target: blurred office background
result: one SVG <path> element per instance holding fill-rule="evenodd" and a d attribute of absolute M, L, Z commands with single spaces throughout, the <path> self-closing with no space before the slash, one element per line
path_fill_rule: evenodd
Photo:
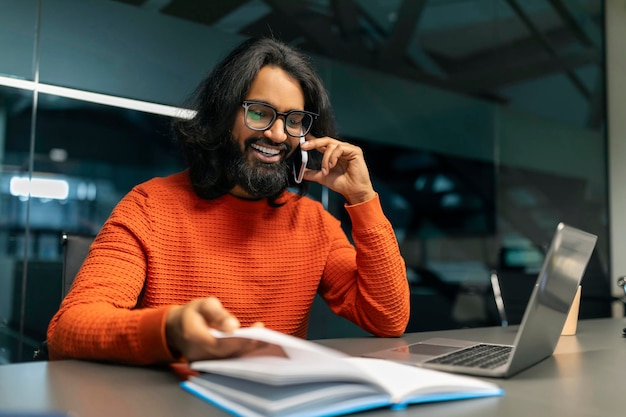
<path fill-rule="evenodd" d="M 185 164 L 168 130 L 171 117 L 179 117 L 185 99 L 222 56 L 247 36 L 272 35 L 308 52 L 323 78 L 333 101 L 342 139 L 362 145 L 385 210 L 393 224 L 407 265 L 412 294 L 412 316 L 408 331 L 514 324 L 518 322 L 557 223 L 564 222 L 599 235 L 598 244 L 583 280 L 582 319 L 622 315 L 615 280 L 622 272 L 612 229 L 620 205 L 619 174 L 611 163 L 626 155 L 612 132 L 622 127 L 618 115 L 608 123 L 607 38 L 610 6 L 624 26 L 624 1 L 589 0 L 237 0 L 0 0 L 0 362 L 29 361 L 61 299 L 61 232 L 96 234 L 116 203 L 137 183 L 181 170 Z M 311 317 L 310 338 L 362 335 L 353 325 L 333 316 L 317 301 Z M 310 197 L 320 200 L 349 227 L 340 196 L 314 186 Z M 493 297 L 493 277 L 497 277 L 504 295 L 506 317 L 498 310 Z"/>

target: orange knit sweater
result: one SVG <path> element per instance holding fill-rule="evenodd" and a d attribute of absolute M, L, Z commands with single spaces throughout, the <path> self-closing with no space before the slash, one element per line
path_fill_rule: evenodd
<path fill-rule="evenodd" d="M 305 338 L 310 309 L 317 291 L 321 294 L 333 311 L 377 336 L 397 336 L 403 333 L 409 318 L 409 294 L 405 268 L 391 225 L 383 214 L 378 198 L 346 208 L 351 217 L 354 245 L 350 244 L 338 221 L 317 202 L 305 197 L 299 199 L 292 193 L 284 193 L 286 204 L 274 209 L 264 201 L 247 201 L 228 195 L 210 201 L 199 199 L 193 191 L 187 171 L 164 178 L 156 178 L 137 186 L 120 201 L 96 238 L 70 292 L 53 318 L 48 329 L 48 341 L 51 359 L 72 358 L 98 359 L 140 364 L 175 361 L 167 347 L 164 328 L 167 308 L 198 298 L 214 296 L 246 326 L 258 321 L 275 330 Z"/>

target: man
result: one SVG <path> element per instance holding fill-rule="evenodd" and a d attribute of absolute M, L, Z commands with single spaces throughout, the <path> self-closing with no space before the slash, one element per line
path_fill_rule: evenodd
<path fill-rule="evenodd" d="M 261 325 L 304 338 L 315 293 L 321 294 L 333 311 L 379 337 L 402 335 L 409 318 L 409 295 L 404 264 L 390 223 L 384 216 L 360 148 L 337 140 L 328 94 L 304 55 L 273 39 L 254 39 L 244 42 L 220 62 L 195 93 L 192 107 L 198 112 L 192 120 L 179 120 L 173 125 L 188 160 L 189 169 L 165 178 L 155 178 L 135 187 L 118 204 L 96 238 L 72 288 L 48 328 L 50 359 L 81 358 L 140 364 L 228 357 L 256 348 L 249 342 L 216 340 L 207 329 L 232 330 L 240 326 Z M 344 196 L 352 224 L 353 246 L 337 221 L 316 202 L 306 196 L 306 181 L 315 181 Z M 312 164 L 301 171 L 302 161 L 311 158 Z M 286 189 L 298 186 L 297 194 Z"/>

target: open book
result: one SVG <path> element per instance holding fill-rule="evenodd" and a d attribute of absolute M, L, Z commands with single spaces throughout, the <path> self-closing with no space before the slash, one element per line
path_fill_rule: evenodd
<path fill-rule="evenodd" d="M 214 332 L 214 336 L 222 338 L 233 337 L 259 340 L 267 343 L 267 347 L 243 357 L 192 362 L 189 367 L 197 373 L 181 383 L 183 388 L 233 415 L 245 417 L 272 416 L 281 417 L 310 416 L 334 416 L 382 407 L 403 408 L 409 404 L 464 399 L 502 395 L 504 391 L 495 384 L 471 377 L 424 369 L 380 359 L 353 357 L 315 343 L 260 327 L 241 328 L 231 333 Z"/>

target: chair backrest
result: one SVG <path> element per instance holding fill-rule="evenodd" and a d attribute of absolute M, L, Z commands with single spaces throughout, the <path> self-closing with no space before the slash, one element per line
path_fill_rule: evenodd
<path fill-rule="evenodd" d="M 87 255 L 95 236 L 91 235 L 68 233 L 64 232 L 61 235 L 61 243 L 63 255 L 61 298 L 62 299 L 66 296 L 83 262 Z M 38 360 L 48 360 L 48 351 L 47 342 L 45 339 L 34 352 L 33 359 Z"/>
<path fill-rule="evenodd" d="M 536 282 L 538 273 L 534 271 L 528 272 L 523 270 L 505 269 L 500 269 L 492 271 L 492 287 L 494 291 L 494 296 L 500 317 L 501 324 L 504 326 L 509 325 L 517 325 L 521 323 L 524 314 Z M 496 282 L 494 284 L 494 277 Z"/>
<path fill-rule="evenodd" d="M 75 277 L 88 253 L 90 247 L 95 237 L 95 236 L 90 235 L 66 233 L 62 233 L 61 238 L 61 243 L 63 250 L 62 293 L 63 298 L 69 291 Z"/>

